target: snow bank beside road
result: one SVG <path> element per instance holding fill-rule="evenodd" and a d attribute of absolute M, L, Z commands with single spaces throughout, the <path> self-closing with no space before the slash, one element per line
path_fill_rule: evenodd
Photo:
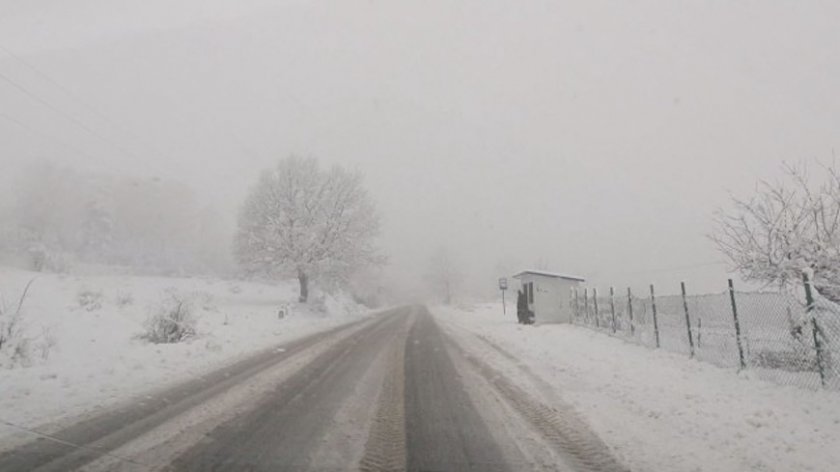
<path fill-rule="evenodd" d="M 521 326 L 510 316 L 504 318 L 499 305 L 482 305 L 471 309 L 436 308 L 432 310 L 443 326 L 471 351 L 485 358 L 514 378 L 523 378 L 522 371 L 506 359 L 492 344 L 510 354 L 551 387 L 558 396 L 573 406 L 622 460 L 634 470 L 702 471 L 778 471 L 833 470 L 840 461 L 840 395 L 823 391 L 811 391 L 781 386 L 763 381 L 666 352 L 654 351 L 578 327 L 567 325 Z"/>
<path fill-rule="evenodd" d="M 146 391 L 207 372 L 265 348 L 354 320 L 364 315 L 365 311 L 347 300 L 328 299 L 314 305 L 322 310 L 297 305 L 295 285 L 274 285 L 209 279 L 115 276 L 89 276 L 79 277 L 36 273 L 0 268 L 0 289 L 8 303 L 14 303 L 28 281 L 35 278 L 23 307 L 27 332 L 40 344 L 45 339 L 53 339 L 47 360 L 40 359 L 40 352 L 34 352 L 33 366 L 0 370 L 0 420 L 30 427 L 67 418 L 140 395 Z M 197 320 L 197 336 L 179 344 L 150 344 L 135 337 L 144 331 L 144 322 L 160 303 L 173 293 L 190 301 Z M 278 319 L 278 307 L 287 303 L 292 311 L 284 320 Z M 0 424 L 0 446 L 4 436 L 17 432 Z"/>

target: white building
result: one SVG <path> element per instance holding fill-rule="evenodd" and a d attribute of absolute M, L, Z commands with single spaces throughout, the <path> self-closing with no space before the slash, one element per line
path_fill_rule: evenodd
<path fill-rule="evenodd" d="M 571 290 L 586 280 L 580 277 L 535 270 L 527 270 L 513 276 L 520 281 L 521 289 L 528 301 L 529 309 L 535 313 L 535 323 L 572 323 Z"/>

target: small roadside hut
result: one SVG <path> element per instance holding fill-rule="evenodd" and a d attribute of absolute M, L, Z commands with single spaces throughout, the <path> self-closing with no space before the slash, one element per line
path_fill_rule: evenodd
<path fill-rule="evenodd" d="M 579 277 L 544 271 L 532 270 L 525 270 L 513 276 L 520 282 L 521 288 L 528 302 L 529 310 L 534 311 L 535 323 L 571 323 L 572 319 L 571 298 L 571 290 L 586 280 Z"/>

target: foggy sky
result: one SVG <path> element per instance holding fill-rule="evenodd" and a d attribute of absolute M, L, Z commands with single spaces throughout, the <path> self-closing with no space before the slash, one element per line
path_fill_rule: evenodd
<path fill-rule="evenodd" d="M 708 238 L 713 210 L 727 201 L 727 191 L 747 196 L 758 178 L 774 178 L 781 160 L 831 159 L 840 127 L 840 32 L 840 3 L 779 1 L 438 1 L 408 2 L 362 1 L 310 2 L 306 1 L 106 0 L 0 0 L 0 44 L 73 92 L 75 99 L 0 50 L 0 73 L 94 131 L 95 135 L 0 79 L 0 133 L 3 182 L 28 161 L 41 158 L 101 172 L 164 176 L 181 180 L 232 217 L 259 171 L 288 154 L 312 155 L 362 171 L 384 217 L 383 239 L 393 279 L 411 287 L 422 277 L 430 254 L 442 245 L 449 249 L 474 288 L 494 285 L 496 275 L 534 266 L 586 276 L 595 284 L 642 287 L 649 282 L 676 285 L 684 279 L 699 291 L 720 290 L 725 286 L 726 268 Z"/>

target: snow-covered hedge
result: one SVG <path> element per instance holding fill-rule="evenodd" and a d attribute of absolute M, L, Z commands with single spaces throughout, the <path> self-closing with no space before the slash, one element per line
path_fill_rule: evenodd
<path fill-rule="evenodd" d="M 156 344 L 167 343 L 178 343 L 196 335 L 197 318 L 193 315 L 192 301 L 186 298 L 175 294 L 170 294 L 157 308 L 155 313 L 148 318 L 145 324 L 145 331 L 139 335 L 140 338 Z"/>

